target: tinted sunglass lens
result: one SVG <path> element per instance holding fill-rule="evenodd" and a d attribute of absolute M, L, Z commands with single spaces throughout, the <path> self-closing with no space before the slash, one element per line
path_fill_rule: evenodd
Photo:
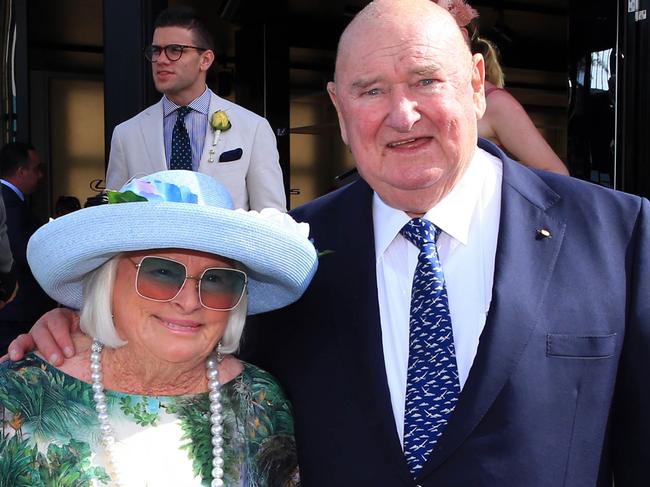
<path fill-rule="evenodd" d="M 140 264 L 136 284 L 138 293 L 145 297 L 162 301 L 171 300 L 176 296 L 183 285 L 186 275 L 186 269 L 182 264 L 170 260 L 153 257 L 145 257 Z"/>
<path fill-rule="evenodd" d="M 212 309 L 225 310 L 233 308 L 239 301 L 244 291 L 246 278 L 243 272 L 233 269 L 207 269 L 203 274 L 200 285 L 201 295 L 201 300 L 204 306 Z"/>

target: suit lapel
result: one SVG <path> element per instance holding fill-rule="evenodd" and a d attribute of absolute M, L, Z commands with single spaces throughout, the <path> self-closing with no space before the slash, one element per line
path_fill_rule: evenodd
<path fill-rule="evenodd" d="M 155 172 L 167 169 L 167 163 L 165 155 L 162 99 L 157 103 L 147 108 L 144 112 L 144 116 L 140 118 L 139 128 L 141 133 L 142 140 L 152 169 L 150 172 Z"/>
<path fill-rule="evenodd" d="M 421 477 L 428 475 L 453 453 L 470 434 L 490 407 L 516 366 L 533 330 L 543 315 L 543 304 L 565 231 L 565 222 L 554 219 L 548 210 L 559 201 L 560 197 L 553 191 L 533 172 L 508 159 L 499 151 L 503 164 L 503 175 L 500 224 L 498 238 L 492 299 L 485 327 L 481 335 L 476 357 L 454 413 L 443 435 L 422 472 Z M 543 238 L 537 233 L 541 228 L 550 231 L 551 238 Z"/>
<path fill-rule="evenodd" d="M 374 248 L 374 232 L 372 222 L 372 191 L 363 180 L 356 182 L 338 207 L 341 214 L 332 220 L 342 224 L 333 232 L 335 236 L 331 248 L 319 248 L 319 250 L 334 250 L 332 254 L 323 257 L 321 271 L 325 266 L 327 259 L 332 259 L 330 272 L 337 274 L 329 276 L 329 282 L 337 282 L 337 316 L 345 318 L 335 320 L 335 333 L 344 367 L 349 375 L 349 384 L 359 404 L 368 406 L 364 409 L 364 417 L 360 419 L 369 433 L 373 436 L 386 462 L 391 462 L 407 483 L 412 481 L 396 431 L 391 402 L 385 371 L 377 293 L 376 272 L 376 262 Z"/>
<path fill-rule="evenodd" d="M 218 161 L 218 156 L 215 151 L 212 155 L 214 159 L 212 163 L 209 162 L 210 155 L 210 150 L 214 151 L 217 149 L 212 147 L 213 133 L 210 123 L 211 114 L 218 110 L 219 102 L 219 97 L 212 92 L 208 112 L 208 122 L 206 126 L 206 130 L 202 154 L 199 163 L 199 167 L 204 164 L 212 164 Z M 223 137 L 223 132 L 220 137 Z"/>

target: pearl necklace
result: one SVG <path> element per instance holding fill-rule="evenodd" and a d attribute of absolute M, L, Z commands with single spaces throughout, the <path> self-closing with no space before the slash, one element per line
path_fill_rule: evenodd
<path fill-rule="evenodd" d="M 220 352 L 210 354 L 206 362 L 210 407 L 210 417 L 212 441 L 212 476 L 211 487 L 224 487 L 223 476 L 223 440 L 222 435 L 223 429 L 222 425 L 220 383 L 219 385 L 217 365 L 221 360 Z M 115 438 L 109 420 L 107 404 L 102 379 L 101 353 L 105 345 L 94 339 L 91 349 L 90 362 L 91 380 L 93 393 L 102 442 L 107 454 L 109 467 L 116 487 L 122 485 L 114 460 Z"/>

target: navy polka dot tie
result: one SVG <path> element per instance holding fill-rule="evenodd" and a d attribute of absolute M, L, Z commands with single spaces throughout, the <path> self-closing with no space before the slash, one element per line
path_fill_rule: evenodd
<path fill-rule="evenodd" d="M 170 169 L 175 169 L 192 170 L 192 155 L 189 136 L 184 122 L 184 118 L 192 109 L 186 106 L 182 106 L 177 109 L 177 119 L 173 128 L 172 135 L 171 153 L 170 162 Z"/>
<path fill-rule="evenodd" d="M 412 287 L 411 298 L 409 349 L 404 426 L 404 451 L 407 462 L 414 476 L 420 471 L 438 439 L 443 432 L 456 404 L 460 391 L 448 298 L 436 244 L 440 229 L 426 219 L 416 218 L 405 224 L 400 233 L 420 250 Z"/>

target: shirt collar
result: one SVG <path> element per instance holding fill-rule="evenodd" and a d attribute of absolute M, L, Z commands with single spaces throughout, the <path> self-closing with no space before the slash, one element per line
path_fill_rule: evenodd
<path fill-rule="evenodd" d="M 8 181 L 4 179 L 0 179 L 0 183 L 1 183 L 12 189 L 16 194 L 23 202 L 25 201 L 25 197 L 22 191 L 14 185 Z"/>
<path fill-rule="evenodd" d="M 204 91 L 201 95 L 190 102 L 187 106 L 194 110 L 207 116 L 208 112 L 212 93 L 210 89 L 206 87 Z M 163 105 L 163 116 L 166 117 L 176 111 L 181 106 L 176 104 L 163 95 L 162 101 Z"/>
<path fill-rule="evenodd" d="M 462 244 L 467 245 L 473 214 L 482 194 L 484 181 L 487 171 L 491 171 L 495 158 L 483 150 L 477 147 L 468 167 L 460 180 L 447 195 L 425 214 L 424 218 L 430 221 L 440 228 L 445 233 Z M 404 225 L 411 219 L 405 212 L 388 206 L 375 191 L 373 198 L 373 221 L 375 236 L 375 254 L 378 258 L 383 254 Z"/>

